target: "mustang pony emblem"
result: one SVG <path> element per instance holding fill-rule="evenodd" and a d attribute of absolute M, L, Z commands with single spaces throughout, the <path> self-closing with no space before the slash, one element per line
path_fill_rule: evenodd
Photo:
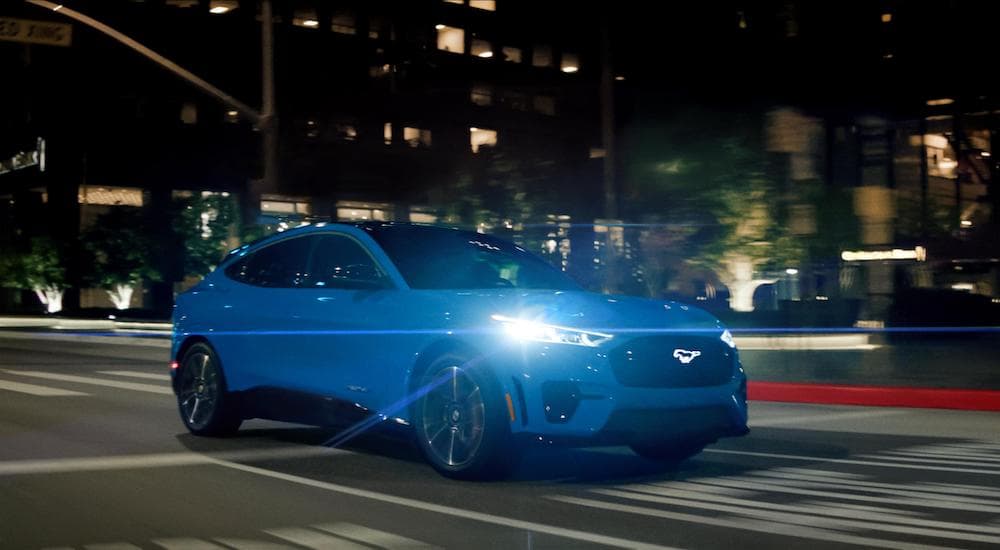
<path fill-rule="evenodd" d="M 692 362 L 695 358 L 701 355 L 701 352 L 697 350 L 687 350 L 678 348 L 673 350 L 673 357 L 681 362 L 681 364 L 688 364 Z"/>

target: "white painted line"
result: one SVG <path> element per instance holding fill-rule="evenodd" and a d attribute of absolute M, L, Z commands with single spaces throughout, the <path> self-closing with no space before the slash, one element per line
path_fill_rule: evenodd
<path fill-rule="evenodd" d="M 166 539 L 152 539 L 152 543 L 167 550 L 228 550 L 223 547 L 204 540 L 192 538 L 170 538 Z"/>
<path fill-rule="evenodd" d="M 813 540 L 838 542 L 869 547 L 885 548 L 897 550 L 941 550 L 943 547 L 919 545 L 910 542 L 882 539 L 846 534 L 835 531 L 781 523 L 731 518 L 716 517 L 640 507 L 636 506 L 568 496 L 549 496 L 545 498 L 565 503 L 612 511 L 734 529 L 760 532 L 773 535 L 780 535 L 797 538 Z"/>
<path fill-rule="evenodd" d="M 302 528 L 279 528 L 263 530 L 267 534 L 312 550 L 371 550 L 371 547 L 349 541 L 345 539 L 336 537 L 308 529 Z"/>
<path fill-rule="evenodd" d="M 86 471 L 100 471 L 184 466 L 214 464 L 221 460 L 244 460 L 248 461 L 303 458 L 317 456 L 327 456 L 352 453 L 348 451 L 323 447 L 295 446 L 279 448 L 229 451 L 216 453 L 212 456 L 190 452 L 70 458 L 37 459 L 19 460 L 0 462 L 0 476 L 11 475 L 66 473 Z"/>
<path fill-rule="evenodd" d="M 98 371 L 98 373 L 103 374 L 116 376 L 136 378 L 169 382 L 170 378 L 170 374 L 157 374 L 145 372 L 127 371 Z"/>
<path fill-rule="evenodd" d="M 920 490 L 935 492 L 943 492 L 947 494 L 963 494 L 975 496 L 982 496 L 1000 498 L 1000 490 L 989 489 L 977 486 L 958 484 L 951 484 L 936 482 L 922 482 L 912 485 Z"/>
<path fill-rule="evenodd" d="M 830 478 L 843 479 L 864 480 L 869 479 L 869 476 L 858 474 L 828 470 L 820 470 L 807 468 L 793 467 L 783 467 L 779 468 L 770 468 L 766 471 L 780 472 L 784 472 L 796 474 L 801 474 L 822 476 Z"/>
<path fill-rule="evenodd" d="M 336 523 L 324 525 L 314 525 L 313 528 L 344 538 L 349 539 L 388 550 L 430 550 L 439 548 L 419 541 L 394 534 L 369 528 L 364 526 L 348 523 Z"/>
<path fill-rule="evenodd" d="M 118 543 L 95 544 L 83 546 L 87 550 L 143 550 L 139 547 L 126 542 L 120 542 Z"/>
<path fill-rule="evenodd" d="M 521 529 L 591 543 L 622 548 L 631 548 L 639 550 L 663 550 L 669 547 L 572 529 L 522 520 L 443 505 L 336 484 L 236 463 L 219 460 L 213 461 L 220 466 L 328 491 L 397 505 L 516 529 Z"/>
<path fill-rule="evenodd" d="M 167 395 L 172 395 L 174 391 L 167 385 L 154 385 L 130 382 L 97 379 L 89 377 L 59 374 L 39 371 L 28 371 L 6 370 L 7 373 L 31 377 L 107 387 Z"/>
<path fill-rule="evenodd" d="M 3 380 L 0 380 L 0 390 L 6 390 L 38 396 L 85 396 L 89 394 L 80 392 L 43 386 L 35 385 Z"/>
<path fill-rule="evenodd" d="M 872 458 L 876 459 L 881 458 L 889 460 L 895 460 L 907 462 L 914 462 L 932 464 L 953 464 L 988 468 L 991 467 L 1000 468 L 1000 464 L 985 462 L 980 462 L 972 459 L 964 460 L 950 460 L 937 458 L 928 458 L 908 456 L 889 456 L 886 454 L 862 454 L 857 456 L 864 458 Z"/>
<path fill-rule="evenodd" d="M 840 487 L 859 491 L 874 492 L 914 498 L 919 498 L 991 505 L 1000 505 L 1000 500 L 992 500 L 969 496 L 955 496 L 952 491 L 944 490 L 905 490 L 906 485 L 884 483 L 869 481 L 838 480 L 817 476 L 761 471 L 757 471 L 751 476 L 742 476 L 738 479 L 749 478 L 756 481 L 769 482 L 774 478 L 782 481 L 810 483 L 814 485 Z"/>
<path fill-rule="evenodd" d="M 295 550 L 295 548 L 287 545 L 253 540 L 233 538 L 215 538 L 214 541 L 235 550 Z"/>
<path fill-rule="evenodd" d="M 622 491 L 598 489 L 592 492 L 610 496 L 647 502 L 734 514 L 765 520 L 827 529 L 844 530 L 872 530 L 916 536 L 925 536 L 955 540 L 1000 544 L 1000 537 L 935 529 L 930 529 L 909 525 L 900 525 L 880 523 L 875 521 L 859 521 L 854 519 L 836 518 L 808 515 L 796 513 L 793 506 L 783 506 L 778 509 L 790 511 L 789 513 L 751 508 L 741 504 L 736 506 L 714 502 L 699 501 Z"/>
<path fill-rule="evenodd" d="M 137 346 L 161 348 L 171 348 L 171 342 L 170 338 L 153 338 L 122 336 L 111 336 L 80 334 L 67 334 L 8 331 L 0 330 L 0 338 L 24 340 L 105 344 L 128 346 Z"/>
<path fill-rule="evenodd" d="M 794 425 L 823 422 L 833 422 L 845 420 L 850 420 L 862 418 L 870 418 L 890 416 L 905 414 L 908 411 L 896 410 L 878 410 L 874 411 L 858 411 L 808 416 L 799 416 L 772 418 L 757 420 L 751 418 L 750 423 L 751 427 L 769 427 L 787 425 Z"/>
<path fill-rule="evenodd" d="M 916 517 L 925 518 L 931 514 L 911 510 L 895 509 L 873 506 L 862 505 L 839 502 L 831 500 L 806 500 L 801 502 L 803 506 L 821 506 L 846 509 L 873 512 L 885 514 L 890 514 L 899 516 Z"/>
<path fill-rule="evenodd" d="M 883 451 L 884 454 L 933 458 L 957 460 L 965 460 L 981 462 L 1000 462 L 1000 457 L 997 453 L 985 454 L 960 454 L 952 452 L 944 452 L 932 449 L 916 449 L 911 448 L 889 451 Z"/>
<path fill-rule="evenodd" d="M 761 494 L 757 491 L 753 491 L 737 488 L 711 486 L 709 485 L 701 485 L 696 483 L 697 479 L 692 479 L 687 481 L 674 481 L 662 483 L 662 486 L 667 487 L 683 489 L 690 489 L 721 496 L 728 497 L 745 498 Z M 617 486 L 618 489 L 630 490 L 637 485 L 630 484 Z M 639 486 L 644 486 L 647 484 L 639 484 Z"/>
<path fill-rule="evenodd" d="M 1000 470 L 985 470 L 966 468 L 958 468 L 938 466 L 892 463 L 849 459 L 840 459 L 801 455 L 797 455 L 716 449 L 705 449 L 702 453 L 711 453 L 773 458 L 814 462 L 848 464 L 906 469 L 911 469 L 935 471 L 943 471 L 993 475 L 1000 475 Z"/>
<path fill-rule="evenodd" d="M 754 481 L 753 476 L 710 479 L 701 477 L 700 482 L 705 484 L 756 489 L 760 491 L 768 491 L 816 497 L 885 504 L 902 504 L 918 507 L 957 510 L 975 511 L 991 513 L 1000 513 L 1000 506 L 983 505 L 955 500 L 940 500 L 925 498 L 899 498 L 851 494 L 826 490 L 818 490 L 819 487 L 826 487 L 837 488 L 832 484 L 828 484 L 809 482 L 787 482 L 775 479 L 769 479 L 764 483 Z M 803 487 L 814 487 L 814 489 L 808 489 Z M 886 490 L 885 494 L 893 494 Z"/>

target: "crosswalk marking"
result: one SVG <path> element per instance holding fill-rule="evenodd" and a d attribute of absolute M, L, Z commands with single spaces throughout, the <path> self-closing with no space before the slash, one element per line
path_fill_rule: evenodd
<path fill-rule="evenodd" d="M 338 537 L 305 528 L 282 528 L 278 529 L 270 529 L 263 531 L 270 535 L 313 550 L 370 550 L 371 547 L 360 544 Z"/>
<path fill-rule="evenodd" d="M 226 548 L 203 540 L 192 538 L 171 538 L 167 539 L 155 539 L 151 541 L 155 545 L 159 546 L 165 550 L 227 550 Z"/>
<path fill-rule="evenodd" d="M 867 460 L 832 458 L 825 458 L 813 456 L 751 451 L 742 451 L 723 449 L 706 449 L 704 453 L 744 456 L 813 462 L 820 461 L 836 464 L 847 464 L 905 469 L 911 469 L 993 475 L 1000 475 L 1000 469 L 996 470 L 952 467 L 920 464 L 910 464 L 877 460 Z"/>
<path fill-rule="evenodd" d="M 162 381 L 166 382 L 170 381 L 170 374 L 157 374 L 144 372 L 111 370 L 109 371 L 98 371 L 98 373 L 108 375 L 144 379 Z"/>
<path fill-rule="evenodd" d="M 167 395 L 172 395 L 174 391 L 167 385 L 155 385 L 131 382 L 126 382 L 114 380 L 107 380 L 81 376 L 60 374 L 38 371 L 28 371 L 6 370 L 7 373 L 36 378 L 84 384 L 101 386 Z"/>
<path fill-rule="evenodd" d="M 129 543 L 109 543 L 105 544 L 98 544 L 86 545 L 84 546 L 85 550 L 141 550 L 141 548 Z"/>
<path fill-rule="evenodd" d="M 345 523 L 328 524 L 315 526 L 315 528 L 338 536 L 389 550 L 429 550 L 436 547 L 415 540 L 390 533 L 373 529 L 360 525 Z"/>
<path fill-rule="evenodd" d="M 50 387 L 4 380 L 0 380 L 0 390 L 6 390 L 38 396 L 43 396 L 47 397 L 56 396 L 84 396 L 89 394 L 81 392 Z"/>
<path fill-rule="evenodd" d="M 287 545 L 275 543 L 252 540 L 235 538 L 214 538 L 213 540 L 235 550 L 296 550 L 292 547 Z"/>

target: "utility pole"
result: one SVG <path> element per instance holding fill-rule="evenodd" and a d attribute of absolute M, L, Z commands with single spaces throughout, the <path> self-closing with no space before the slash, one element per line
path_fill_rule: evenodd
<path fill-rule="evenodd" d="M 250 193 L 250 205 L 244 213 L 255 216 L 259 214 L 260 194 L 275 192 L 278 176 L 278 121 L 276 116 L 275 99 L 273 41 L 273 25 L 271 0 L 261 0 L 262 87 L 262 111 L 258 127 L 262 133 L 262 148 L 263 172 L 259 187 Z M 244 219 L 244 225 L 249 225 L 255 222 L 250 219 Z"/>
<path fill-rule="evenodd" d="M 603 21 L 601 28 L 601 53 L 600 98 L 602 141 L 604 152 L 603 164 L 604 218 L 609 219 L 615 219 L 619 216 L 618 207 L 618 198 L 616 182 L 616 152 L 614 112 L 614 79 L 612 68 L 609 22 Z"/>

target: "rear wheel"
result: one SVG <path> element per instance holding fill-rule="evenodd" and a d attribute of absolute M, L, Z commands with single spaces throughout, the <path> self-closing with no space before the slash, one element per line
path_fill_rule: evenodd
<path fill-rule="evenodd" d="M 647 459 L 664 462 L 680 462 L 699 454 L 707 444 L 704 440 L 688 439 L 682 439 L 674 441 L 644 442 L 631 443 L 630 447 L 635 453 Z"/>
<path fill-rule="evenodd" d="M 484 366 L 450 355 L 437 359 L 425 372 L 415 390 L 426 393 L 416 401 L 413 412 L 417 441 L 424 455 L 434 468 L 446 476 L 465 479 L 500 478 L 511 471 L 510 430 L 506 410 L 499 386 L 492 375 Z"/>
<path fill-rule="evenodd" d="M 184 354 L 181 360 L 176 384 L 178 405 L 181 418 L 188 430 L 193 434 L 208 436 L 220 436 L 231 435 L 237 431 L 242 421 L 233 395 L 228 392 L 221 364 L 216 353 L 208 344 L 199 342 L 192 345 Z"/>

